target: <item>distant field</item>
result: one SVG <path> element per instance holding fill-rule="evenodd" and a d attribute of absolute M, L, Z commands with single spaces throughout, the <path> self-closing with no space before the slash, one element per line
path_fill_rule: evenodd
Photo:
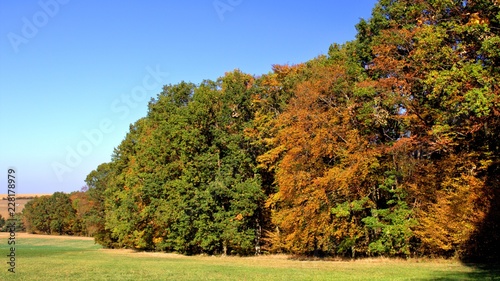
<path fill-rule="evenodd" d="M 373 259 L 353 261 L 306 261 L 294 260 L 284 256 L 239 257 L 185 256 L 173 254 L 136 252 L 129 250 L 106 250 L 95 244 L 91 238 L 86 238 L 16 234 L 16 274 L 8 273 L 7 256 L 10 252 L 6 233 L 0 233 L 0 261 L 0 280 L 257 280 L 261 281 L 284 280 L 410 280 L 500 280 L 500 271 L 496 269 L 484 269 L 466 266 L 457 261 L 437 260 L 408 260 Z"/>
<path fill-rule="evenodd" d="M 18 213 L 22 212 L 23 209 L 26 203 L 33 199 L 21 199 L 24 198 L 33 198 L 37 196 L 39 197 L 45 195 L 52 195 L 50 194 L 16 194 L 16 212 Z M 8 205 L 7 194 L 0 194 L 0 215 L 2 215 L 2 217 L 7 218 L 8 216 Z"/>

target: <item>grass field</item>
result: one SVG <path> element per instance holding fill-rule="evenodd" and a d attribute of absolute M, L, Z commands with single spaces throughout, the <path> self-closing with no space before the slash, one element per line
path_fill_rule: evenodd
<path fill-rule="evenodd" d="M 68 237 L 31 235 L 20 233 L 16 234 L 16 274 L 8 272 L 7 256 L 10 251 L 7 243 L 8 233 L 0 233 L 0 261 L 1 267 L 0 280 L 257 280 L 261 281 L 280 280 L 444 280 L 500 280 L 500 269 L 482 269 L 478 267 L 466 266 L 457 261 L 435 260 L 431 261 L 375 259 L 352 261 L 306 261 L 294 260 L 284 256 L 238 257 L 223 257 L 201 256 L 188 257 L 174 254 L 136 252 L 128 250 L 106 250 L 95 244 L 92 239 Z"/>

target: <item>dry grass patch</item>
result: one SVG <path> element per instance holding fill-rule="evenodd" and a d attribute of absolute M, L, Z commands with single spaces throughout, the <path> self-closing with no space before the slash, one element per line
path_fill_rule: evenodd
<path fill-rule="evenodd" d="M 17 239 L 21 241 L 24 239 L 38 240 L 42 239 L 48 239 L 61 241 L 68 240 L 74 240 L 76 241 L 81 240 L 94 241 L 94 238 L 90 237 L 73 236 L 59 235 L 50 235 L 36 234 L 32 234 L 23 232 L 20 232 L 16 233 L 16 239 Z M 0 240 L 7 240 L 10 234 L 6 232 L 0 232 Z"/>

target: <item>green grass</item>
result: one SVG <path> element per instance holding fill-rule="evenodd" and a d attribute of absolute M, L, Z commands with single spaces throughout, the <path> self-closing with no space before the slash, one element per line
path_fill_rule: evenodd
<path fill-rule="evenodd" d="M 123 250 L 103 250 L 91 240 L 18 235 L 16 246 L 16 274 L 8 273 L 7 257 L 9 253 L 6 236 L 1 234 L 0 261 L 1 267 L 0 280 L 260 280 L 381 280 L 500 280 L 500 269 L 488 269 L 464 265 L 456 261 L 435 260 L 429 261 L 376 259 L 353 261 L 306 261 L 292 260 L 282 256 L 270 256 L 241 258 L 235 257 L 216 257 L 202 256 L 188 257 L 170 254 L 152 253 L 139 253 Z"/>

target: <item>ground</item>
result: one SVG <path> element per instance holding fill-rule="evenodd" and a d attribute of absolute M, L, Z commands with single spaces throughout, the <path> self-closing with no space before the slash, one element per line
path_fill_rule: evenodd
<path fill-rule="evenodd" d="M 500 280 L 500 270 L 496 268 L 484 268 L 477 266 L 465 265 L 455 260 L 419 260 L 415 259 L 407 260 L 383 259 L 383 258 L 348 261 L 316 260 L 298 260 L 286 255 L 271 255 L 254 257 L 188 256 L 166 253 L 149 253 L 130 250 L 109 250 L 95 244 L 92 238 L 40 235 L 15 233 L 15 273 L 10 273 L 8 261 L 12 245 L 8 245 L 9 233 L 0 233 L 0 261 L 0 280 L 267 280 L 428 280 Z"/>

